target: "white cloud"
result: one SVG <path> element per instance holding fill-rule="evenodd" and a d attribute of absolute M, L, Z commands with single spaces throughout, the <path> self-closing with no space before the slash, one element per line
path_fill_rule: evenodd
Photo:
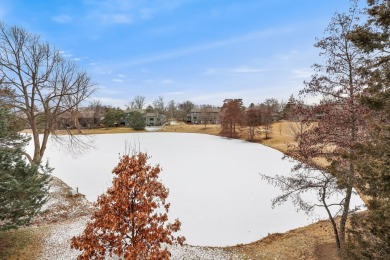
<path fill-rule="evenodd" d="M 115 95 L 120 94 L 123 92 L 116 90 L 115 90 L 111 87 L 109 88 L 105 86 L 99 86 L 99 93 L 102 93 L 106 95 Z"/>
<path fill-rule="evenodd" d="M 218 69 L 214 68 L 207 68 L 205 72 L 201 74 L 206 75 L 215 75 L 218 71 Z"/>
<path fill-rule="evenodd" d="M 63 14 L 59 15 L 58 15 L 51 18 L 54 22 L 61 23 L 68 23 L 72 22 L 72 18 L 70 16 Z"/>
<path fill-rule="evenodd" d="M 276 55 L 276 58 L 280 60 L 288 61 L 296 58 L 299 53 L 297 50 L 291 50 L 290 52 Z"/>
<path fill-rule="evenodd" d="M 310 78 L 312 74 L 313 74 L 311 70 L 307 69 L 294 69 L 296 70 L 292 70 L 293 76 L 295 78 Z"/>
<path fill-rule="evenodd" d="M 110 81 L 120 83 L 133 81 L 133 79 L 132 79 L 127 76 L 123 74 L 118 74 L 117 77 L 114 78 Z"/>
<path fill-rule="evenodd" d="M 153 16 L 154 11 L 152 9 L 148 8 L 141 8 L 139 11 L 141 19 L 147 20 L 152 18 Z"/>
<path fill-rule="evenodd" d="M 201 52 L 210 50 L 226 46 L 233 45 L 240 43 L 254 40 L 281 34 L 290 33 L 292 29 L 290 28 L 275 28 L 273 29 L 261 30 L 231 38 L 220 40 L 208 42 L 207 43 L 190 46 L 186 48 L 175 50 L 169 52 L 161 53 L 150 56 L 132 60 L 131 62 L 126 62 L 124 65 L 130 66 L 146 64 L 169 59 L 180 57 L 187 56 Z"/>
<path fill-rule="evenodd" d="M 106 14 L 98 13 L 93 13 L 91 14 L 87 17 L 95 22 L 97 22 L 103 24 L 129 24 L 133 23 L 133 19 L 131 15 L 120 13 L 104 13 Z"/>
<path fill-rule="evenodd" d="M 175 92 L 170 92 L 166 93 L 163 95 L 161 96 L 165 96 L 178 95 L 182 95 L 188 93 L 185 91 L 173 91 Z"/>
<path fill-rule="evenodd" d="M 59 53 L 62 57 L 69 58 L 73 56 L 69 51 L 60 50 Z"/>
<path fill-rule="evenodd" d="M 226 73 L 233 74 L 243 74 L 260 73 L 266 71 L 266 69 L 261 68 L 257 68 L 242 66 L 243 67 L 229 68 L 207 68 L 203 75 L 207 75 L 226 74 Z"/>
<path fill-rule="evenodd" d="M 168 26 L 160 26 L 154 27 L 150 29 L 147 30 L 147 32 L 153 35 L 167 35 L 172 33 L 176 31 L 178 27 L 171 25 Z"/>
<path fill-rule="evenodd" d="M 259 68 L 240 67 L 238 68 L 231 69 L 231 72 L 236 73 L 258 73 L 266 71 L 265 69 Z"/>
<path fill-rule="evenodd" d="M 155 83 L 156 84 L 162 84 L 167 85 L 176 83 L 173 80 L 169 79 L 146 79 L 145 78 L 144 83 L 149 84 Z"/>
<path fill-rule="evenodd" d="M 117 79 L 115 78 L 111 80 L 114 82 L 116 82 L 121 83 L 125 81 L 121 79 Z"/>
<path fill-rule="evenodd" d="M 142 73 L 149 73 L 150 71 L 151 70 L 147 69 L 144 68 L 139 71 Z"/>
<path fill-rule="evenodd" d="M 106 24 L 130 24 L 137 21 L 152 19 L 157 14 L 171 11 L 178 8 L 183 5 L 191 2 L 195 0 L 180 0 L 158 1 L 140 1 L 132 0 L 134 1 L 122 0 L 83 0 L 88 9 L 87 18 L 93 20 Z"/>
<path fill-rule="evenodd" d="M 166 80 L 162 80 L 161 83 L 164 84 L 174 84 L 175 82 L 174 81 L 169 79 L 164 79 Z"/>
<path fill-rule="evenodd" d="M 74 57 L 74 56 L 71 52 L 63 50 L 60 50 L 58 51 L 60 55 L 64 58 L 71 59 L 69 60 L 75 61 L 79 61 L 83 59 L 79 57 Z M 93 63 L 90 63 L 90 65 L 93 65 Z M 86 58 L 85 56 L 84 58 Z"/>
<path fill-rule="evenodd" d="M 95 73 L 97 74 L 104 75 L 108 75 L 112 74 L 112 68 L 105 64 L 106 63 L 91 62 L 89 63 L 90 67 L 90 70 Z"/>
<path fill-rule="evenodd" d="M 123 14 L 114 14 L 110 16 L 108 16 L 108 19 L 112 20 L 113 23 L 124 24 L 129 24 L 133 22 L 133 18 L 129 15 Z"/>
<path fill-rule="evenodd" d="M 3 18 L 5 16 L 6 12 L 5 8 L 2 6 L 0 8 L 0 18 Z"/>

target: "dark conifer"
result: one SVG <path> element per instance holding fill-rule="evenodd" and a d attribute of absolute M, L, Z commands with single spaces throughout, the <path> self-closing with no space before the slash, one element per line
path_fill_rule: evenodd
<path fill-rule="evenodd" d="M 48 188 L 49 177 L 48 172 L 51 170 L 47 167 L 40 167 L 36 165 L 31 166 L 24 158 L 24 149 L 29 139 L 17 132 L 16 119 L 9 112 L 6 108 L 2 107 L 0 110 L 0 230 L 16 228 L 23 225 L 29 224 L 32 219 L 46 201 L 46 197 Z"/>

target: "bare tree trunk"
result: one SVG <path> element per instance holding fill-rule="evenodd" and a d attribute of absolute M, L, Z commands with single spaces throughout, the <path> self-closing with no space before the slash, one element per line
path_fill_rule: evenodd
<path fill-rule="evenodd" d="M 347 189 L 344 204 L 344 208 L 343 213 L 341 217 L 340 224 L 340 242 L 341 250 L 343 250 L 344 249 L 346 228 L 346 223 L 348 219 L 349 211 L 349 206 L 352 193 L 352 188 L 350 185 Z"/>
<path fill-rule="evenodd" d="M 326 185 L 325 185 L 322 190 L 322 194 L 321 199 L 326 210 L 329 218 L 331 222 L 333 229 L 335 239 L 338 250 L 340 251 L 341 247 L 340 239 L 338 231 L 337 225 L 333 216 L 330 211 L 328 206 L 326 202 L 326 189 L 327 189 Z"/>
<path fill-rule="evenodd" d="M 27 123 L 31 126 L 34 146 L 33 156 L 29 156 L 32 164 L 37 164 L 41 161 L 46 149 L 48 138 L 52 133 L 55 133 L 58 116 L 65 113 L 70 112 L 91 95 L 95 89 L 95 85 L 90 82 L 90 79 L 85 72 L 79 71 L 74 63 L 63 58 L 57 50 L 48 44 L 41 41 L 39 36 L 29 33 L 22 28 L 16 27 L 8 27 L 0 22 L 0 73 L 4 78 L 4 84 L 11 90 L 12 94 L 6 97 L 0 96 L 0 100 L 4 101 L 8 105 L 17 111 L 25 114 Z M 39 135 L 42 130 L 43 136 L 41 141 Z M 67 103 L 67 98 L 73 101 Z M 1 84 L 0 88 L 4 88 Z"/>

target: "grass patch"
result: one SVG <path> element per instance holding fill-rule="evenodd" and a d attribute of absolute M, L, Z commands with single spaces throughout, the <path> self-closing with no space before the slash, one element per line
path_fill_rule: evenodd
<path fill-rule="evenodd" d="M 187 124 L 183 123 L 180 123 L 176 125 L 170 125 L 162 127 L 158 132 L 168 132 L 189 133 L 198 133 L 203 134 L 218 135 L 221 129 L 219 124 L 216 125 L 212 124 L 206 126 L 202 125 Z"/>
<path fill-rule="evenodd" d="M 26 228 L 21 228 L 16 230 L 4 231 L 0 231 L 0 259 L 7 259 L 11 260 L 16 259 L 37 259 L 40 253 L 41 247 L 42 233 L 43 229 L 38 232 L 37 228 L 31 227 Z"/>

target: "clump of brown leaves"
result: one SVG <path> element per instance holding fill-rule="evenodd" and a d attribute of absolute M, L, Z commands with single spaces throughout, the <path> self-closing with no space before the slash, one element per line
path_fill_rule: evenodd
<path fill-rule="evenodd" d="M 124 155 L 113 171 L 116 176 L 113 181 L 113 186 L 107 190 L 106 194 L 100 195 L 96 203 L 97 209 L 82 235 L 72 238 L 71 247 L 83 251 L 77 259 L 104 259 L 107 254 L 111 256 L 114 254 L 129 259 L 169 259 L 170 254 L 165 245 L 178 244 L 182 245 L 185 240 L 184 236 L 174 237 L 173 233 L 179 231 L 181 224 L 177 218 L 173 224 L 167 222 L 168 218 L 167 214 L 170 206 L 166 201 L 169 192 L 157 178 L 161 170 L 159 165 L 153 167 L 147 164 L 148 157 L 146 153 L 139 153 L 132 156 Z"/>

